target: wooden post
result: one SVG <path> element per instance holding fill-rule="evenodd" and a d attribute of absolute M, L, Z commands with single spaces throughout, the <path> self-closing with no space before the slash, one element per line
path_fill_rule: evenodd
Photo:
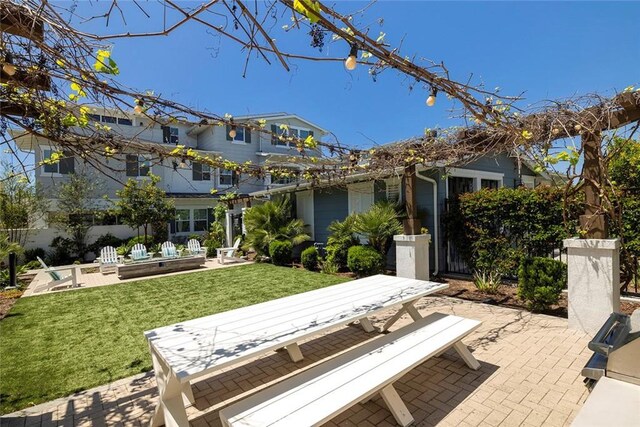
<path fill-rule="evenodd" d="M 417 189 L 416 170 L 415 164 L 405 167 L 404 177 L 405 191 L 405 204 L 407 217 L 404 221 L 404 235 L 416 235 L 420 234 L 421 226 L 417 214 L 417 206 L 416 193 Z"/>
<path fill-rule="evenodd" d="M 608 237 L 608 229 L 606 219 L 602 213 L 598 213 L 601 202 L 600 192 L 603 184 L 600 157 L 601 135 L 600 131 L 590 132 L 591 131 L 581 134 L 584 156 L 584 162 L 582 171 L 583 185 L 586 206 L 584 214 L 580 216 L 580 226 L 586 230 L 585 238 L 604 239 Z"/>

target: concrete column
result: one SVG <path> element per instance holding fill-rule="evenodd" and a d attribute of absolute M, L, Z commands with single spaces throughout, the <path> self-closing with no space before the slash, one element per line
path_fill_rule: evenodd
<path fill-rule="evenodd" d="M 568 252 L 568 312 L 569 328 L 583 331 L 592 336 L 596 334 L 599 329 L 612 312 L 620 312 L 620 266 L 619 262 L 620 248 L 620 241 L 616 239 L 574 239 L 563 240 Z"/>
<path fill-rule="evenodd" d="M 412 278 L 423 280 L 429 280 L 429 244 L 431 237 L 429 234 L 422 234 L 418 235 L 397 235 L 393 237 L 396 244 L 396 273 L 398 277 Z"/>

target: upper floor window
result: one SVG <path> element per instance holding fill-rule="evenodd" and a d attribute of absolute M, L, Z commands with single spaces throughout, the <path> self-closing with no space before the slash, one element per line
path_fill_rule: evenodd
<path fill-rule="evenodd" d="M 163 143 L 170 144 L 178 144 L 179 142 L 179 132 L 178 128 L 166 126 L 162 126 L 161 128 L 163 133 Z"/>
<path fill-rule="evenodd" d="M 309 136 L 313 136 L 315 134 L 311 130 L 292 127 L 283 128 L 279 125 L 273 124 L 275 125 L 271 125 L 272 137 L 272 144 L 278 146 L 289 146 L 289 142 L 286 138 L 291 137 L 298 138 L 304 140 Z"/>
<path fill-rule="evenodd" d="M 192 165 L 192 177 L 193 181 L 211 181 L 211 170 L 210 165 L 194 162 Z"/>
<path fill-rule="evenodd" d="M 103 115 L 102 118 L 102 122 L 115 124 L 117 121 L 116 117 Z"/>
<path fill-rule="evenodd" d="M 219 175 L 218 173 L 219 183 L 218 181 L 219 186 L 229 186 L 236 185 L 237 183 L 237 175 L 235 171 L 228 170 L 224 169 L 219 169 Z"/>
<path fill-rule="evenodd" d="M 145 157 L 141 155 L 126 155 L 126 176 L 131 177 L 140 177 L 147 176 L 151 169 L 151 164 L 150 160 Z"/>
<path fill-rule="evenodd" d="M 116 123 L 120 125 L 133 126 L 133 121 L 128 118 L 117 117 L 97 114 L 87 114 L 88 118 L 94 121 L 114 124 Z"/>
<path fill-rule="evenodd" d="M 62 156 L 56 163 L 48 164 L 43 164 L 43 170 L 45 173 L 62 174 L 73 174 L 75 171 L 75 165 L 74 158 L 71 152 L 67 151 L 63 151 Z M 50 148 L 46 148 L 42 150 L 43 160 L 47 160 L 51 159 L 53 154 L 59 151 Z"/>
<path fill-rule="evenodd" d="M 231 141 L 235 143 L 247 143 L 247 144 L 251 143 L 251 130 L 242 126 L 234 125 L 235 126 L 227 125 L 226 128 L 226 137 L 227 141 Z"/>
<path fill-rule="evenodd" d="M 297 181 L 297 175 L 295 169 L 287 169 L 283 168 L 278 171 L 273 171 L 271 175 L 271 184 L 278 185 L 290 184 Z"/>
<path fill-rule="evenodd" d="M 132 120 L 127 118 L 118 118 L 117 121 L 119 125 L 123 125 L 132 126 L 133 124 Z"/>

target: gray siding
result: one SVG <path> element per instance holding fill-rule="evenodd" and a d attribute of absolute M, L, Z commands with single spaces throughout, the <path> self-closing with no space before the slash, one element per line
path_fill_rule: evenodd
<path fill-rule="evenodd" d="M 315 240 L 319 242 L 326 242 L 329 235 L 328 228 L 329 224 L 335 220 L 343 221 L 348 214 L 348 193 L 346 188 L 335 187 L 327 189 L 318 189 L 314 190 L 314 204 Z"/>

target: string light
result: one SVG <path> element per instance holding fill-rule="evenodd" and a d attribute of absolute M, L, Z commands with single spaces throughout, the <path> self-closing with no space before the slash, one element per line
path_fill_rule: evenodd
<path fill-rule="evenodd" d="M 430 94 L 426 101 L 427 106 L 431 107 L 432 106 L 435 104 L 437 95 L 437 88 L 433 86 L 431 86 Z"/>
<path fill-rule="evenodd" d="M 355 69 L 357 65 L 357 56 L 358 52 L 357 48 L 355 44 L 352 44 L 350 50 L 349 55 L 345 62 L 345 66 L 347 70 L 351 71 Z"/>
<path fill-rule="evenodd" d="M 135 102 L 134 113 L 139 114 L 141 114 L 143 111 L 144 102 L 141 100 L 136 99 Z"/>
<path fill-rule="evenodd" d="M 10 76 L 14 76 L 15 75 L 17 70 L 15 65 L 13 63 L 12 59 L 11 54 L 8 53 L 4 59 L 3 64 L 2 70 L 7 74 Z"/>
<path fill-rule="evenodd" d="M 180 163 L 179 166 L 180 169 L 186 169 L 188 167 L 186 163 L 186 160 L 183 158 Z"/>
<path fill-rule="evenodd" d="M 230 130 L 229 132 L 229 136 L 233 139 L 235 138 L 237 134 L 236 127 L 235 125 L 232 125 Z"/>

